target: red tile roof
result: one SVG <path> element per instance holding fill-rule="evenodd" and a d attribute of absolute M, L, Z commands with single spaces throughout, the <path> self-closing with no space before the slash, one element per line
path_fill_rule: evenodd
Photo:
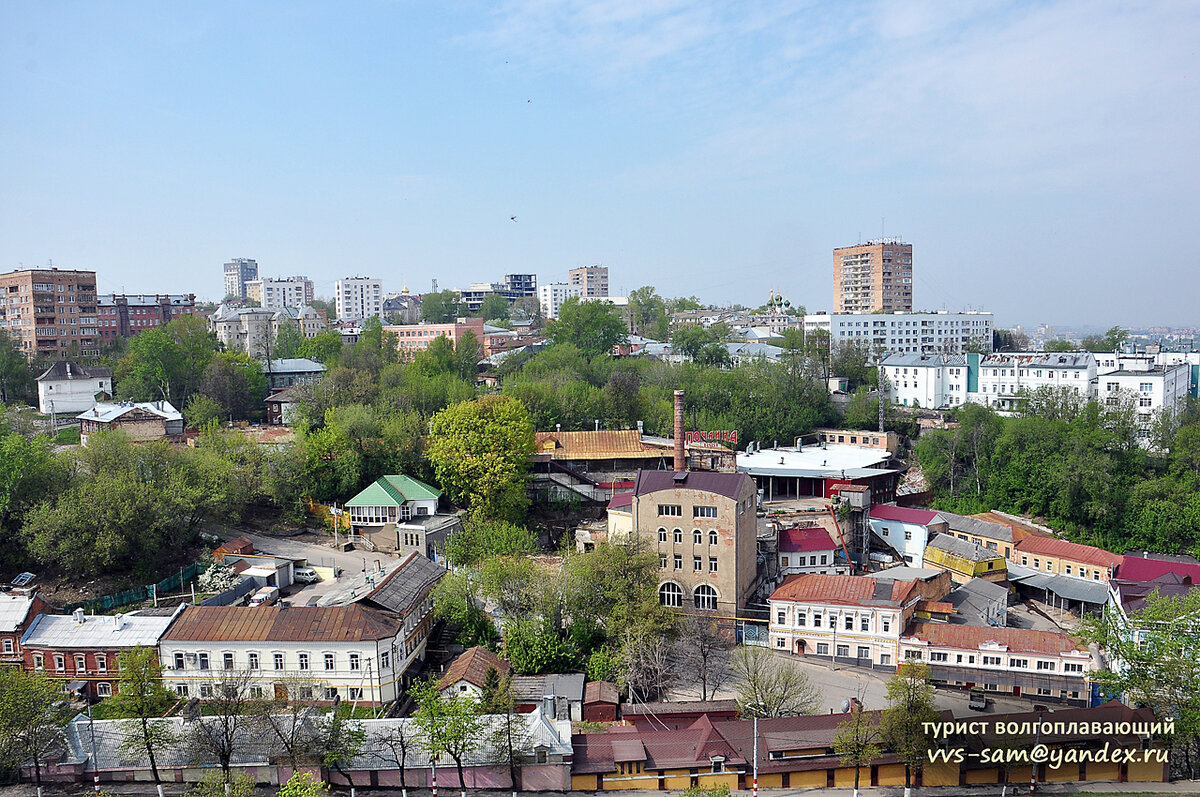
<path fill-rule="evenodd" d="M 620 703 L 619 693 L 615 684 L 605 681 L 590 681 L 586 683 L 583 702 L 586 705 L 598 703 L 610 703 L 615 705 Z"/>
<path fill-rule="evenodd" d="M 836 549 L 837 545 L 833 541 L 828 531 L 820 527 L 783 529 L 779 532 L 778 547 L 779 552 L 794 552 L 828 550 Z"/>
<path fill-rule="evenodd" d="M 935 512 L 930 510 L 895 506 L 884 504 L 878 504 L 871 507 L 870 516 L 873 519 L 886 520 L 910 523 L 918 525 L 927 525 L 935 520 L 939 515 Z"/>
<path fill-rule="evenodd" d="M 870 577 L 836 576 L 813 574 L 790 575 L 771 595 L 769 600 L 808 602 L 848 605 L 857 605 L 870 602 L 874 605 L 889 603 L 900 605 L 906 598 L 917 581 L 879 581 Z"/>
<path fill-rule="evenodd" d="M 1080 544 L 1056 538 L 1034 536 L 1024 536 L 1015 546 L 1016 550 L 1025 553 L 1057 557 L 1094 566 L 1115 568 L 1120 565 L 1123 557 L 1091 545 Z"/>
<path fill-rule="evenodd" d="M 455 659 L 439 682 L 439 688 L 444 689 L 461 681 L 465 681 L 479 688 L 483 687 L 488 670 L 494 668 L 500 676 L 511 673 L 511 666 L 495 654 L 483 647 L 477 646 L 469 649 Z"/>
<path fill-rule="evenodd" d="M 934 647 L 947 647 L 973 650 L 985 643 L 991 642 L 1007 646 L 1010 652 L 1053 654 L 1086 649 L 1083 645 L 1066 634 L 1028 629 L 986 627 L 919 622 L 911 626 L 907 637 L 915 637 L 927 642 Z"/>
<path fill-rule="evenodd" d="M 608 504 L 609 509 L 627 508 L 632 506 L 633 493 L 629 492 L 619 493 L 613 495 Z"/>
<path fill-rule="evenodd" d="M 163 635 L 161 639 L 175 641 L 259 641 L 340 642 L 385 639 L 397 635 L 401 625 L 382 613 L 356 604 L 345 606 L 317 607 L 291 607 L 269 606 L 247 607 L 234 606 L 218 607 L 187 606 Z"/>
<path fill-rule="evenodd" d="M 1200 585 L 1200 565 L 1146 558 L 1126 555 L 1121 562 L 1117 576 L 1123 580 L 1143 582 L 1153 580 L 1165 574 L 1171 573 L 1184 577 L 1190 577 L 1192 583 Z"/>
<path fill-rule="evenodd" d="M 739 499 L 746 484 L 751 481 L 750 476 L 745 473 L 736 473 L 691 471 L 681 475 L 686 475 L 686 479 L 677 482 L 675 478 L 676 474 L 672 471 L 639 470 L 634 491 L 634 495 L 641 496 L 660 491 L 680 489 L 695 490 L 714 493 L 735 500 Z"/>

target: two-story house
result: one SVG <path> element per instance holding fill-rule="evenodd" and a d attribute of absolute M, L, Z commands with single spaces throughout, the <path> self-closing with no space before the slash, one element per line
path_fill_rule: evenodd
<path fill-rule="evenodd" d="M 743 473 L 651 471 L 642 469 L 637 475 L 631 505 L 634 533 L 649 541 L 659 557 L 659 601 L 667 607 L 714 611 L 725 617 L 734 617 L 752 597 L 757 583 L 757 543 L 756 492 L 753 480 Z"/>
<path fill-rule="evenodd" d="M 887 504 L 875 504 L 870 508 L 869 523 L 873 533 L 900 554 L 907 565 L 919 567 L 928 539 L 934 534 L 949 529 L 945 514 L 925 509 L 904 507 Z"/>
<path fill-rule="evenodd" d="M 50 606 L 36 593 L 14 592 L 12 593 L 0 593 L 0 666 L 20 666 L 23 660 L 21 638 L 37 616 L 50 610 Z"/>
<path fill-rule="evenodd" d="M 829 657 L 849 665 L 896 667 L 900 636 L 922 601 L 938 601 L 950 591 L 951 580 L 948 573 L 904 568 L 915 577 L 891 579 L 806 574 L 788 577 L 768 599 L 770 610 L 769 638 L 771 647 L 806 656 Z"/>
<path fill-rule="evenodd" d="M 831 575 L 850 575 L 849 563 L 844 555 L 839 558 L 840 547 L 835 543 L 827 530 L 819 526 L 781 529 L 778 533 L 777 551 L 778 563 L 778 574 L 781 580 L 787 576 L 808 573 Z"/>
<path fill-rule="evenodd" d="M 1010 560 L 1038 571 L 1059 574 L 1108 583 L 1122 561 L 1122 556 L 1096 547 L 1051 537 L 1023 536 L 1017 544 Z"/>
<path fill-rule="evenodd" d="M 39 411 L 43 414 L 79 412 L 90 408 L 97 403 L 98 397 L 114 395 L 111 369 L 104 366 L 83 366 L 71 361 L 62 360 L 56 362 L 37 378 Z"/>
<path fill-rule="evenodd" d="M 996 551 L 974 542 L 960 539 L 950 533 L 935 535 L 926 547 L 923 558 L 924 567 L 948 571 L 956 583 L 965 584 L 975 577 L 994 582 L 1004 582 L 1007 576 L 1007 560 Z"/>
<path fill-rule="evenodd" d="M 418 534 L 418 529 L 399 531 L 397 527 L 416 517 L 436 515 L 440 491 L 408 475 L 384 475 L 345 503 L 345 509 L 354 532 L 370 538 L 374 544 L 396 549 L 421 549 L 425 547 L 410 535 Z"/>
<path fill-rule="evenodd" d="M 164 684 L 182 696 L 209 699 L 227 678 L 246 679 L 251 697 L 298 694 L 310 699 L 330 701 L 339 698 L 375 706 L 394 700 L 400 693 L 403 668 L 412 657 L 405 654 L 402 622 L 386 613 L 357 604 L 345 606 L 313 607 L 260 606 L 186 607 L 159 639 Z"/>
<path fill-rule="evenodd" d="M 111 696 L 117 690 L 119 655 L 136 647 L 156 647 L 161 636 L 184 608 L 181 603 L 173 615 L 145 615 L 134 612 L 99 617 L 86 615 L 83 609 L 76 609 L 71 615 L 39 614 L 30 625 L 21 640 L 24 669 L 41 673 L 64 681 L 69 689 L 86 695 L 91 699 Z"/>
<path fill-rule="evenodd" d="M 385 612 L 399 621 L 400 627 L 393 658 L 394 670 L 400 674 L 403 686 L 408 686 L 408 670 L 416 661 L 424 659 L 429 632 L 434 622 L 432 591 L 447 571 L 418 552 L 409 552 L 398 567 L 387 575 L 375 588 L 358 600 L 358 604 Z"/>

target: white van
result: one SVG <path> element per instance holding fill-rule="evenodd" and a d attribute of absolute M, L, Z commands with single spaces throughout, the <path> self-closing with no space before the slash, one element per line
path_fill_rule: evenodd
<path fill-rule="evenodd" d="M 300 568 L 295 568 L 293 572 L 293 578 L 296 583 L 311 584 L 321 581 L 320 577 L 313 568 L 305 567 Z"/>
<path fill-rule="evenodd" d="M 264 605 L 270 605 L 274 604 L 278 601 L 280 594 L 279 588 L 272 586 L 265 586 L 254 593 L 248 605 L 252 607 Z"/>

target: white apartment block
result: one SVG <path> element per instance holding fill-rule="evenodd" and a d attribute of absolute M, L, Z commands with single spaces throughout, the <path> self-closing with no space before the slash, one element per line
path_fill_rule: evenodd
<path fill-rule="evenodd" d="M 183 697 L 211 698 L 225 679 L 246 676 L 251 696 L 269 698 L 285 690 L 301 689 L 302 694 L 316 700 L 340 699 L 378 705 L 395 699 L 400 694 L 402 674 L 418 653 L 405 648 L 401 623 L 381 612 L 353 604 L 334 607 L 290 607 L 268 606 L 186 607 L 158 641 L 165 685 Z"/>
<path fill-rule="evenodd" d="M 1136 403 L 1139 425 L 1139 437 L 1144 441 L 1149 441 L 1151 424 L 1156 414 L 1163 412 L 1174 415 L 1191 391 L 1191 365 L 1184 363 L 1167 366 L 1155 366 L 1139 370 L 1117 370 L 1102 374 L 1098 378 L 1098 394 L 1100 399 L 1107 403 L 1117 404 L 1121 395 L 1132 396 Z"/>
<path fill-rule="evenodd" d="M 929 313 L 853 314 L 809 314 L 804 317 L 804 328 L 806 333 L 822 330 L 829 333 L 832 346 L 847 341 L 865 344 L 870 350 L 882 354 L 893 353 L 962 354 L 973 346 L 988 352 L 992 350 L 993 314 L 989 312 L 976 312 L 952 313 L 941 311 Z"/>
<path fill-rule="evenodd" d="M 885 357 L 880 365 L 887 380 L 887 387 L 893 403 L 909 407 L 938 408 L 959 406 L 967 401 L 970 355 L 910 354 L 892 354 Z"/>
<path fill-rule="evenodd" d="M 384 298 L 381 279 L 361 277 L 346 277 L 335 282 L 335 308 L 339 320 L 361 320 L 381 315 Z"/>
<path fill-rule="evenodd" d="M 289 307 L 301 308 L 311 304 L 314 298 L 314 282 L 303 276 L 295 276 L 287 278 L 264 278 L 246 282 L 247 297 L 259 302 L 262 308 L 279 309 Z"/>
<path fill-rule="evenodd" d="M 581 297 L 583 289 L 580 285 L 576 285 L 564 283 L 549 283 L 538 286 L 539 301 L 543 317 L 547 320 L 557 319 L 562 305 L 569 297 Z"/>
<path fill-rule="evenodd" d="M 1003 409 L 1013 409 L 1018 406 L 1026 393 L 1032 393 L 1043 387 L 1071 389 L 1085 399 L 1094 399 L 1097 373 L 1097 360 L 1090 352 L 1045 353 L 1041 352 L 995 353 L 981 359 L 979 365 L 978 391 L 967 400 Z"/>

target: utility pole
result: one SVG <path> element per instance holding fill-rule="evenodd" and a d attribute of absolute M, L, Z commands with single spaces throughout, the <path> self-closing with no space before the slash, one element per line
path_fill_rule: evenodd
<path fill-rule="evenodd" d="M 93 782 L 95 794 L 99 795 L 100 791 L 98 765 L 92 708 L 90 697 L 87 695 L 85 686 L 85 700 L 87 701 L 89 725 L 89 729 L 91 740 L 91 745 L 93 769 Z"/>

